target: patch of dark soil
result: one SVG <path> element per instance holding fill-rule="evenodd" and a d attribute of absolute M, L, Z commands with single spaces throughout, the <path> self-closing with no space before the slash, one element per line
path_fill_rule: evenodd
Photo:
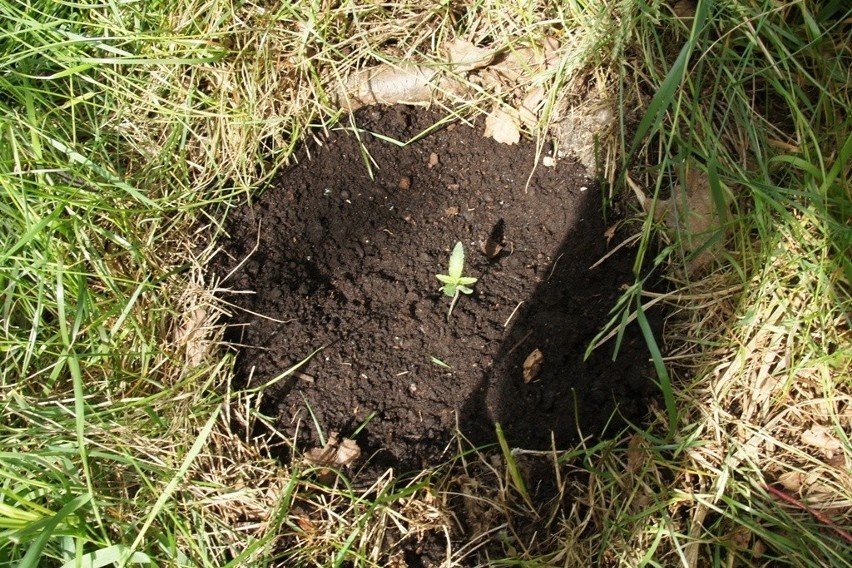
<path fill-rule="evenodd" d="M 494 442 L 495 422 L 500 422 L 510 445 L 540 449 L 571 444 L 578 432 L 600 434 L 616 410 L 628 419 L 640 419 L 654 391 L 647 351 L 637 327 L 628 327 L 618 358 L 612 361 L 612 343 L 583 360 L 586 347 L 605 322 L 624 286 L 632 283 L 633 251 L 622 249 L 596 268 L 590 269 L 619 239 L 607 240 L 598 187 L 577 164 L 559 160 L 555 167 L 536 166 L 535 144 L 503 145 L 482 136 L 482 125 L 450 124 L 401 148 L 386 139 L 407 141 L 433 126 L 441 117 L 425 110 L 400 107 L 365 109 L 356 114 L 357 133 L 341 127 L 300 152 L 300 163 L 286 170 L 257 201 L 230 214 L 224 257 L 212 268 L 221 276 L 243 263 L 223 285 L 253 292 L 228 298 L 244 309 L 233 318 L 229 339 L 241 345 L 237 367 L 239 381 L 256 386 L 274 378 L 318 348 L 323 347 L 295 376 L 287 377 L 268 390 L 266 400 L 280 430 L 309 447 L 320 444 L 308 408 L 323 429 L 347 436 L 367 421 L 357 440 L 372 466 L 418 470 L 439 462 L 456 426 L 476 445 Z M 436 273 L 446 273 L 449 254 L 456 241 L 463 241 L 466 255 L 465 274 L 479 278 L 472 295 L 460 297 L 448 322 L 449 298 L 440 292 Z M 543 357 L 539 373 L 524 383 L 523 362 L 537 348 Z M 490 236 L 504 247 L 497 255 L 482 252 Z"/>

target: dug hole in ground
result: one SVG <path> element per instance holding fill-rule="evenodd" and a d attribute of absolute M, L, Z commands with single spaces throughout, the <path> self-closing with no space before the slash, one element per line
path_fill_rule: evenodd
<path fill-rule="evenodd" d="M 644 339 L 635 325 L 628 326 L 614 360 L 614 339 L 584 358 L 588 346 L 607 321 L 620 293 L 636 279 L 632 271 L 635 251 L 625 247 L 610 254 L 624 236 L 612 232 L 616 219 L 605 219 L 600 188 L 580 163 L 552 156 L 552 147 L 525 140 L 511 146 L 484 136 L 483 120 L 446 120 L 446 112 L 398 105 L 364 107 L 323 137 L 304 142 L 293 165 L 281 173 L 258 199 L 231 213 L 221 253 L 212 266 L 225 288 L 243 292 L 225 298 L 238 306 L 226 338 L 239 349 L 236 372 L 239 387 L 255 387 L 274 381 L 265 391 L 263 413 L 274 418 L 274 426 L 312 458 L 347 467 L 356 480 L 374 479 L 390 467 L 403 474 L 444 463 L 458 450 L 452 442 L 457 429 L 474 447 L 495 443 L 495 423 L 500 424 L 510 447 L 542 450 L 567 447 L 583 435 L 597 435 L 643 417 L 657 392 Z M 464 275 L 478 278 L 471 295 L 462 295 L 448 318 L 450 299 L 440 291 L 436 274 L 446 273 L 450 251 L 458 240 L 466 252 Z M 353 437 L 358 447 L 336 463 L 334 448 L 325 447 L 332 432 L 336 439 Z M 292 373 L 285 372 L 313 353 L 309 360 Z M 290 460 L 289 445 L 282 445 L 282 457 Z"/>

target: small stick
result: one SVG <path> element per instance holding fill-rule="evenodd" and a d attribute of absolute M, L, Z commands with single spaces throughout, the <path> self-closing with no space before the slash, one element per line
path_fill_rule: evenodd
<path fill-rule="evenodd" d="M 533 330 L 531 330 L 521 338 L 506 354 L 506 358 L 507 357 L 513 353 L 518 347 L 528 339 L 533 332 Z"/>
<path fill-rule="evenodd" d="M 508 326 L 509 323 L 514 316 L 517 311 L 524 302 L 522 299 L 517 305 L 508 318 L 505 322 L 504 324 L 504 328 Z"/>
<path fill-rule="evenodd" d="M 785 502 L 801 509 L 809 513 L 819 521 L 831 529 L 848 542 L 852 544 L 852 534 L 842 529 L 827 516 L 819 511 L 812 509 L 797 499 L 778 489 L 768 484 L 763 488 L 774 496 Z"/>

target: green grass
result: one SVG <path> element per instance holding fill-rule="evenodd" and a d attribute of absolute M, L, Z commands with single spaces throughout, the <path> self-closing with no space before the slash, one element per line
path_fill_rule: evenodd
<path fill-rule="evenodd" d="M 263 7 L 220 0 L 209 3 L 1 3 L 0 8 L 0 554 L 0 566 L 107 566 L 110 562 L 167 566 L 388 565 L 393 554 L 386 540 L 452 534 L 451 561 L 480 554 L 486 542 L 492 563 L 579 565 L 745 565 L 848 566 L 852 545 L 843 535 L 851 520 L 850 376 L 852 126 L 850 84 L 852 33 L 840 3 L 701 3 L 693 18 L 676 18 L 663 2 L 568 2 L 556 7 L 496 0 L 472 2 L 469 10 L 434 2 L 326 6 L 319 2 Z M 451 464 L 402 483 L 388 475 L 369 488 L 353 488 L 344 472 L 324 480 L 297 460 L 285 465 L 265 457 L 275 434 L 254 439 L 239 433 L 270 422 L 260 411 L 263 392 L 231 392 L 231 357 L 219 349 L 221 305 L 204 270 L 227 211 L 255 195 L 305 135 L 349 118 L 336 104 L 344 82 L 354 71 L 384 61 L 442 62 L 441 45 L 455 36 L 500 49 L 515 49 L 553 35 L 574 51 L 540 82 L 553 86 L 541 128 L 581 92 L 600 91 L 619 113 L 616 127 L 598 141 L 602 176 L 614 195 L 627 194 L 631 182 L 651 195 L 663 195 L 686 167 L 705 173 L 724 230 L 701 237 L 661 229 L 651 216 L 638 215 L 637 281 L 614 310 L 609 334 L 634 317 L 646 332 L 666 404 L 649 424 L 616 439 L 534 458 L 551 460 L 564 507 L 534 510 L 522 461 L 508 446 L 487 457 L 468 452 L 462 443 Z M 676 289 L 661 299 L 644 290 L 639 268 L 646 260 L 665 269 Z M 675 307 L 664 338 L 654 338 L 643 324 L 642 307 L 654 301 Z M 492 523 L 479 534 L 458 535 L 451 513 L 461 503 Z M 514 96 L 475 85 L 468 99 L 443 101 L 485 108 Z M 805 437 L 818 424 L 839 447 L 830 452 Z M 703 247 L 716 255 L 703 273 L 689 269 Z M 528 542 L 522 524 L 535 520 L 548 529 Z M 780 488 L 795 501 L 781 499 L 765 486 Z"/>

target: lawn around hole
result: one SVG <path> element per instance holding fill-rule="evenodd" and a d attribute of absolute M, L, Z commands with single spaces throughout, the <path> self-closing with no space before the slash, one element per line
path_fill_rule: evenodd
<path fill-rule="evenodd" d="M 852 551 L 850 275 L 852 152 L 849 76 L 852 14 L 839 3 L 679 2 L 569 4 L 486 2 L 473 7 L 412 1 L 373 5 L 186 3 L 65 4 L 39 1 L 0 5 L 0 409 L 0 564 L 22 566 L 473 566 L 503 563 L 568 566 L 711 565 L 848 566 Z M 451 311 L 437 279 L 458 240 L 465 246 L 465 275 L 479 279 Z M 469 136 L 456 153 L 427 147 L 452 128 Z M 324 162 L 342 171 L 332 184 L 299 174 Z M 427 111 L 377 106 L 377 102 L 416 103 Z M 394 322 L 414 322 L 411 333 L 396 332 Z M 329 153 L 346 139 L 347 158 Z M 480 159 L 477 165 L 453 160 L 467 153 Z"/>

